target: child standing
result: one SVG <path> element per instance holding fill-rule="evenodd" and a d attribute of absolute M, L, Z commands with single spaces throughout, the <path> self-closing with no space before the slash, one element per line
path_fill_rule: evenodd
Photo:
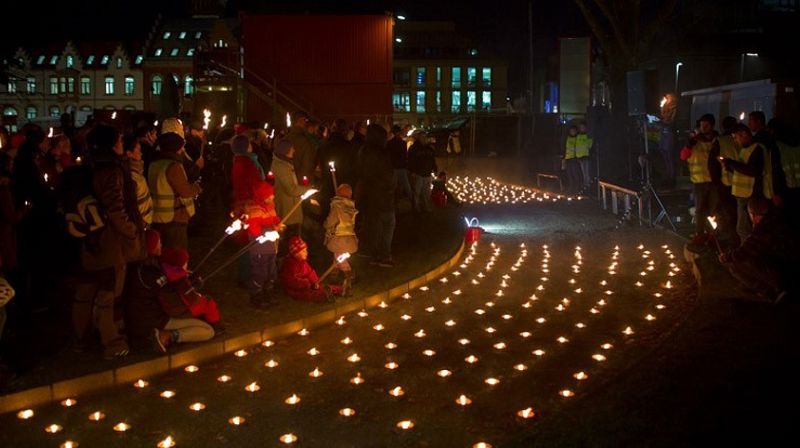
<path fill-rule="evenodd" d="M 325 240 L 325 246 L 333 253 L 335 260 L 344 253 L 354 254 L 358 249 L 358 241 L 355 231 L 355 220 L 358 212 L 352 199 L 352 189 L 350 185 L 345 183 L 338 186 L 335 197 L 331 201 L 330 211 L 324 223 L 326 231 Z M 349 263 L 346 259 L 338 264 L 338 269 L 342 271 L 344 275 L 342 287 L 342 295 L 348 296 L 355 276 Z"/>
<path fill-rule="evenodd" d="M 314 270 L 307 261 L 308 252 L 306 243 L 299 236 L 292 236 L 288 243 L 289 254 L 283 261 L 280 274 L 280 278 L 282 285 L 290 296 L 296 300 L 316 302 L 333 301 L 333 295 L 340 294 L 341 290 L 338 286 L 330 285 L 320 285 L 319 278 Z"/>
<path fill-rule="evenodd" d="M 255 244 L 249 249 L 250 267 L 250 277 L 247 284 L 251 305 L 257 308 L 263 309 L 274 305 L 274 286 L 277 275 L 276 255 L 277 251 L 277 242 L 266 241 L 263 244 Z M 276 213 L 274 203 L 274 189 L 268 182 L 260 181 L 254 187 L 253 199 L 246 202 L 244 212 L 248 217 L 247 222 L 248 226 L 247 230 L 250 242 L 270 230 L 282 231 L 284 226 L 280 223 L 280 219 Z"/>

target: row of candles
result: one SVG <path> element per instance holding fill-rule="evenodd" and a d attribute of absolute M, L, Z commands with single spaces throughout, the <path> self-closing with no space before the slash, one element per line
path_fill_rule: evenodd
<path fill-rule="evenodd" d="M 612 276 L 617 271 L 619 253 L 618 247 L 615 247 L 609 272 Z M 575 274 L 579 273 L 582 262 L 581 249 L 577 247 L 575 253 L 576 261 L 572 267 Z M 494 266 L 500 253 L 500 247 L 496 247 L 485 268 L 487 272 Z M 531 406 L 517 412 L 518 417 L 526 419 L 537 415 Z M 495 295 L 502 297 L 504 288 L 508 287 L 509 274 L 504 274 L 500 283 L 500 288 Z M 550 254 L 545 244 L 542 270 L 544 274 L 549 268 Z M 476 247 L 472 247 L 461 268 L 467 268 L 476 255 Z M 462 393 L 456 400 L 457 405 L 466 406 L 472 403 L 472 399 Z M 513 267 L 519 268 L 528 254 L 523 242 L 521 253 Z M 404 396 L 405 392 L 400 385 L 389 390 L 389 394 L 396 397 Z M 301 400 L 298 395 L 293 394 L 284 400 L 287 405 L 297 405 Z M 354 416 L 357 412 L 349 407 L 340 409 L 339 414 L 344 417 Z M 130 425 L 123 421 L 114 426 L 115 431 L 124 432 L 130 429 Z M 245 418 L 238 416 L 229 418 L 229 423 L 237 426 L 245 423 Z M 415 424 L 409 420 L 398 422 L 397 427 L 403 429 L 411 429 Z M 589 377 L 583 370 L 572 375 L 575 380 L 584 381 Z M 190 409 L 196 412 L 204 410 L 206 405 L 198 402 L 190 405 Z M 90 420 L 99 421 L 106 417 L 101 411 L 90 414 Z M 313 378 L 319 378 L 324 373 L 316 366 L 308 375 Z M 256 393 L 261 387 L 254 382 L 245 387 L 248 392 Z M 448 369 L 440 369 L 436 373 L 439 377 L 446 378 L 453 374 Z M 574 392 L 568 389 L 559 390 L 559 395 L 566 398 L 574 396 Z M 33 410 L 20 411 L 18 416 L 25 419 L 33 417 Z M 52 434 L 61 431 L 61 426 L 53 424 L 45 429 Z M 169 399 L 175 396 L 175 392 L 167 390 L 159 394 L 162 398 Z M 356 385 L 362 384 L 364 381 L 360 373 L 349 381 Z M 494 386 L 500 383 L 499 379 L 490 377 L 485 380 L 486 385 Z M 292 434 L 281 435 L 281 441 L 291 440 L 290 444 L 298 439 Z M 77 403 L 75 399 L 67 399 L 62 402 L 63 407 L 71 407 Z M 144 388 L 149 385 L 147 381 L 139 380 L 133 385 L 138 388 Z M 195 373 L 200 369 L 196 366 L 187 366 L 184 370 L 188 373 Z M 385 366 L 389 371 L 398 368 L 397 362 L 389 362 Z M 236 351 L 235 356 L 241 358 L 249 355 L 246 350 Z M 476 355 L 470 355 L 464 360 L 469 363 L 478 362 Z M 498 351 L 507 348 L 503 341 L 493 345 Z M 385 331 L 383 324 L 378 323 L 373 326 L 374 331 Z M 224 383 L 231 380 L 231 376 L 222 375 L 217 380 Z M 529 305 L 537 300 L 535 293 L 522 306 Z M 596 361 L 604 361 L 606 356 L 596 353 L 593 357 Z M 264 365 L 269 368 L 277 367 L 277 361 L 271 360 Z M 351 362 L 358 362 L 360 359 L 356 353 L 347 358 Z M 312 348 L 307 353 L 311 356 L 316 356 L 320 353 L 318 349 Z M 673 274 L 680 270 L 671 262 L 669 274 Z M 643 258 L 649 258 L 650 253 L 639 246 Z M 558 343 L 563 344 L 570 341 L 562 335 L 557 339 Z M 545 353 L 540 348 L 533 352 L 534 356 L 541 357 Z M 424 356 L 433 356 L 436 352 L 430 349 L 423 351 Z M 520 371 L 528 369 L 524 364 L 518 364 L 513 367 Z M 485 275 L 482 270 L 473 281 L 480 281 Z M 614 346 L 609 342 L 601 345 L 606 351 Z M 353 340 L 347 337 L 342 340 L 342 344 L 349 345 Z M 559 306 L 568 306 L 570 300 L 565 298 Z M 391 350 L 398 346 L 390 342 L 385 347 Z M 628 326 L 623 332 L 628 335 L 632 334 L 632 329 Z M 444 325 L 451 326 L 456 323 L 450 318 Z M 513 317 L 509 314 L 503 314 L 502 319 L 509 320 Z M 421 292 L 429 292 L 429 286 L 420 287 Z M 273 345 L 270 340 L 262 344 L 267 348 Z M 456 279 L 461 275 L 459 271 L 455 271 L 452 276 Z M 458 297 L 462 291 L 458 289 L 451 293 Z M 343 316 L 336 322 L 341 326 L 345 320 Z M 524 339 L 529 336 L 530 332 L 521 332 Z M 669 280 L 663 286 L 667 289 L 671 288 Z M 667 255 L 674 259 L 670 251 L 665 247 Z M 301 336 L 308 335 L 309 331 L 300 331 Z M 493 333 L 492 327 L 487 327 L 487 333 Z M 480 315 L 484 314 L 480 308 L 475 313 Z M 614 291 L 606 290 L 606 295 L 611 295 Z M 544 317 L 540 317 L 537 321 L 544 323 Z M 582 328 L 583 324 L 577 323 L 576 328 Z M 575 290 L 577 294 L 581 293 L 581 287 Z M 606 287 L 606 281 L 602 280 L 601 285 Z M 359 314 L 366 316 L 366 312 L 362 310 Z M 460 344 L 466 345 L 462 337 Z M 543 284 L 537 290 L 541 293 Z M 547 277 L 542 277 L 543 282 L 547 281 Z M 492 302 L 488 302 L 487 306 L 491 307 Z M 652 259 L 647 266 L 652 266 Z M 411 298 L 408 293 L 404 298 Z M 574 284 L 574 278 L 569 283 Z M 384 302 L 382 308 L 387 307 Z"/>
<path fill-rule="evenodd" d="M 485 178 L 479 177 L 474 178 L 455 176 L 447 179 L 448 190 L 463 203 L 488 205 L 489 204 L 525 204 L 537 202 L 557 202 L 561 200 L 570 201 L 583 199 L 580 197 L 576 197 L 546 193 L 533 189 L 502 183 L 490 177 Z"/>

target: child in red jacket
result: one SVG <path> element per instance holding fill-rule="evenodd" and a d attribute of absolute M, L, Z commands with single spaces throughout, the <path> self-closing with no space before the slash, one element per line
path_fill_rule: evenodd
<path fill-rule="evenodd" d="M 333 301 L 333 295 L 341 295 L 341 287 L 333 285 L 320 285 L 317 274 L 307 261 L 308 252 L 306 243 L 299 236 L 293 236 L 288 243 L 290 253 L 284 260 L 281 268 L 280 277 L 281 283 L 289 295 L 296 300 L 316 302 Z"/>
<path fill-rule="evenodd" d="M 277 265 L 276 261 L 277 243 L 272 241 L 254 244 L 249 251 L 249 277 L 247 284 L 251 305 L 257 308 L 267 308 L 275 304 L 274 297 L 274 286 L 277 275 Z M 268 182 L 260 181 L 254 185 L 253 199 L 245 202 L 244 211 L 247 217 L 248 231 L 248 237 L 251 242 L 269 231 L 281 231 L 284 227 L 275 211 L 274 198 L 274 189 Z"/>
<path fill-rule="evenodd" d="M 160 263 L 167 280 L 166 288 L 171 289 L 179 297 L 193 317 L 203 319 L 214 327 L 216 333 L 222 333 L 221 317 L 216 301 L 199 293 L 192 285 L 189 279 L 188 263 L 189 257 L 188 253 L 184 248 L 163 248 L 160 258 Z"/>

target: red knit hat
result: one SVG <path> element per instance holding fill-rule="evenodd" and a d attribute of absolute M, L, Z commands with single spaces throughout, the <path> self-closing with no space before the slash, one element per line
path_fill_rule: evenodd
<path fill-rule="evenodd" d="M 265 181 L 261 181 L 256 184 L 254 191 L 254 197 L 260 201 L 264 201 L 274 196 L 274 190 L 271 184 Z"/>
<path fill-rule="evenodd" d="M 161 240 L 159 232 L 153 229 L 148 229 L 145 233 L 146 242 L 147 254 L 151 256 L 160 256 L 160 250 Z"/>
<path fill-rule="evenodd" d="M 187 251 L 182 248 L 178 248 L 168 247 L 163 249 L 160 259 L 161 263 L 164 264 L 182 268 L 189 260 L 189 255 Z"/>
<path fill-rule="evenodd" d="M 303 250 L 307 250 L 307 244 L 298 236 L 294 236 L 290 238 L 288 243 L 290 254 L 296 255 Z"/>

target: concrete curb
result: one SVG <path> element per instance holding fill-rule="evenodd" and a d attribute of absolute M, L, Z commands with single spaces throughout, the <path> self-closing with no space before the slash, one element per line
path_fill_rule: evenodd
<path fill-rule="evenodd" d="M 249 346 L 257 345 L 267 340 L 275 340 L 290 336 L 305 328 L 310 330 L 335 321 L 339 316 L 363 309 L 375 307 L 383 301 L 390 301 L 440 276 L 458 263 L 465 248 L 464 241 L 452 257 L 436 268 L 418 277 L 402 283 L 392 288 L 364 298 L 344 301 L 333 309 L 292 321 L 243 334 L 227 339 L 205 343 L 191 349 L 133 364 L 6 395 L 0 397 L 0 414 L 38 406 L 120 385 L 129 385 L 141 378 L 147 378 L 165 374 L 192 364 L 202 363 Z"/>

